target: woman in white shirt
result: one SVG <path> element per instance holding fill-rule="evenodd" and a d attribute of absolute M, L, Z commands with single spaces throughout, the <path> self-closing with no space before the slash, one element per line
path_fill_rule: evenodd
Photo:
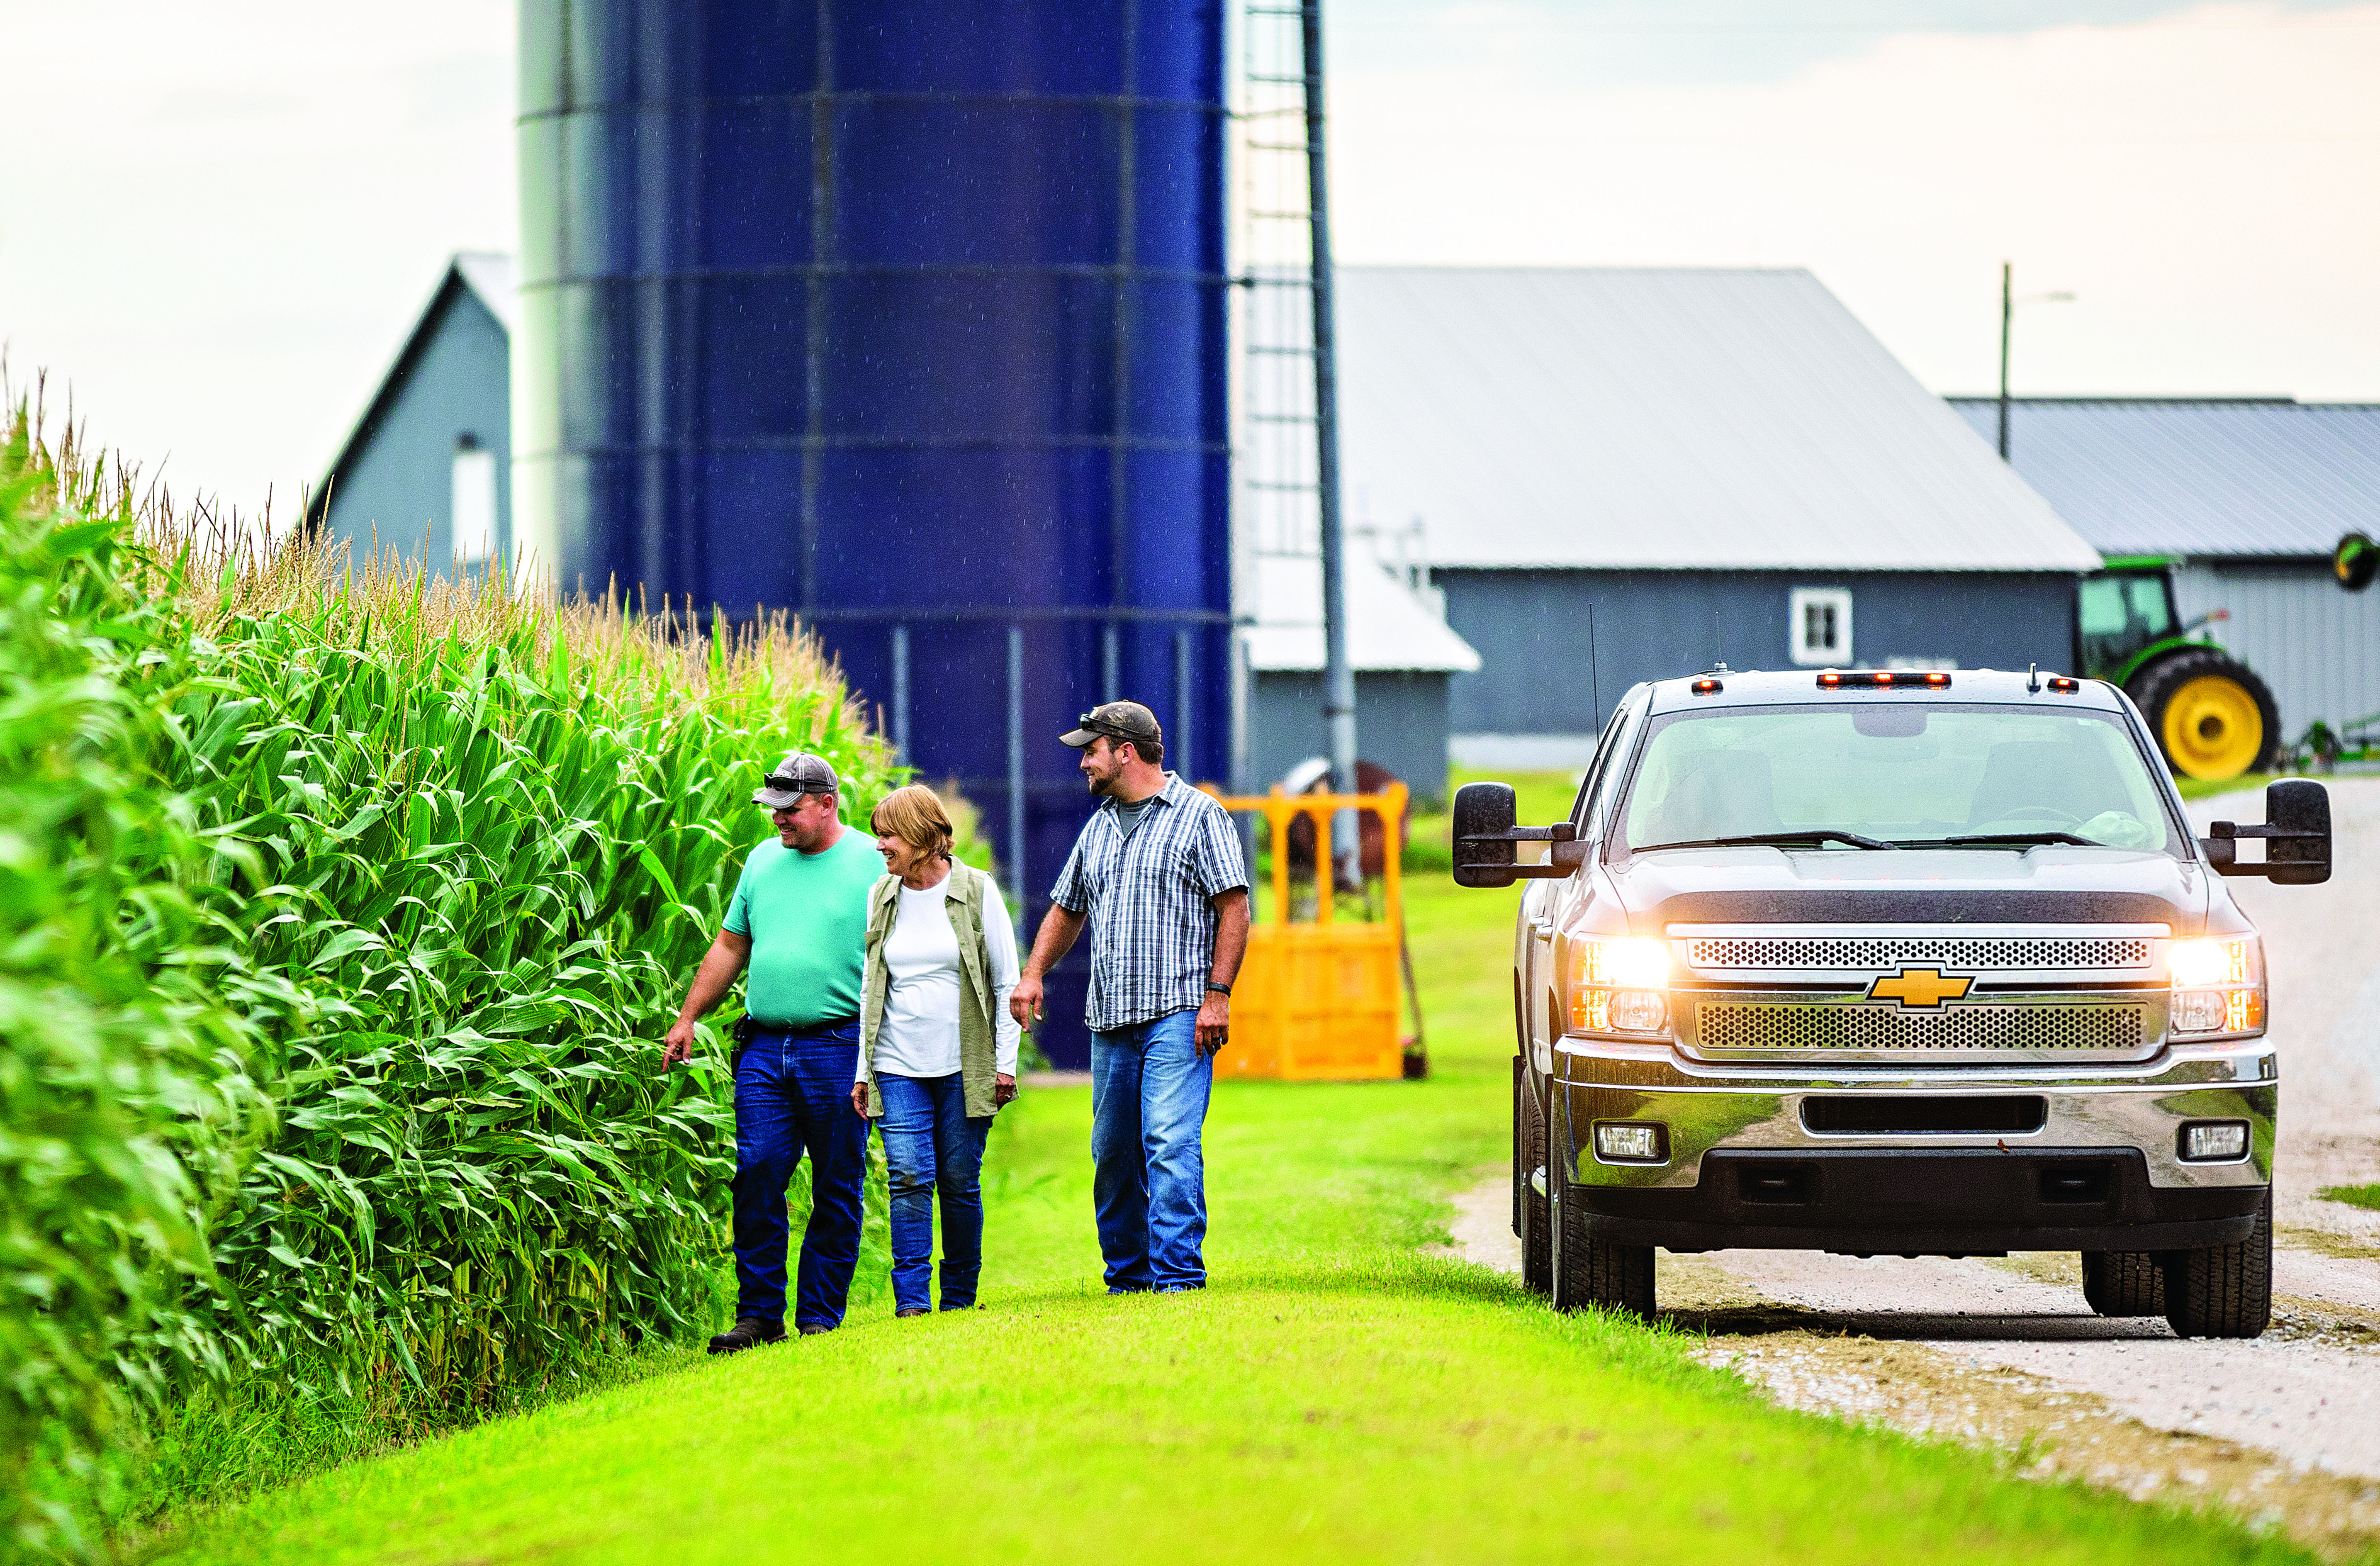
<path fill-rule="evenodd" d="M 888 1161 L 892 1282 L 898 1317 L 924 1316 L 929 1308 L 934 1202 L 938 1194 L 942 1234 L 941 1308 L 972 1308 L 980 1270 L 983 1216 L 978 1175 L 989 1129 L 996 1111 L 1015 1097 L 1020 1031 L 1007 1006 L 1020 971 L 1014 935 L 1001 893 L 991 878 L 951 858 L 953 826 L 938 796 L 919 784 L 888 794 L 870 819 L 888 873 L 871 891 L 863 970 L 862 1038 L 852 1103 L 862 1116 L 879 1117 Z"/>

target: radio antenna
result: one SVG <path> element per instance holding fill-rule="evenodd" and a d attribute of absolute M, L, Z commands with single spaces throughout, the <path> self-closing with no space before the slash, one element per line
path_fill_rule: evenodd
<path fill-rule="evenodd" d="M 1604 721 L 1599 700 L 1599 678 L 1597 662 L 1594 611 L 1591 600 L 1585 606 L 1590 646 L 1590 671 L 1591 697 L 1594 706 L 1594 727 L 1599 734 Z"/>

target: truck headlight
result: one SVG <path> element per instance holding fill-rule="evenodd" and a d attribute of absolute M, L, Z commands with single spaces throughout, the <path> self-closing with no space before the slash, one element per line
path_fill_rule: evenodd
<path fill-rule="evenodd" d="M 2168 953 L 2172 989 L 2171 1026 L 2175 1033 L 2208 1036 L 2261 1034 L 2265 1025 L 2265 989 L 2260 941 L 2254 936 L 2189 940 L 2173 943 Z"/>
<path fill-rule="evenodd" d="M 1585 937 L 1572 941 L 1568 1010 L 1570 1031 L 1581 1033 L 1658 1036 L 1667 1034 L 1669 1020 L 1666 992 L 1670 978 L 1670 954 L 1667 941 L 1645 938 L 1620 937 Z"/>

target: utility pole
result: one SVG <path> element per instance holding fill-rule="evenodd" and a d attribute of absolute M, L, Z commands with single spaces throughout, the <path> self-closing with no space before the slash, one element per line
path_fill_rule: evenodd
<path fill-rule="evenodd" d="M 1329 233 L 1320 0 L 1300 0 L 1311 239 L 1311 281 L 1320 545 L 1326 661 L 1323 714 L 1329 733 L 1334 791 L 1346 795 L 1354 792 L 1357 752 L 1354 678 L 1349 654 L 1336 398 L 1334 295 Z M 1360 883 L 1360 836 L 1354 810 L 1335 812 L 1331 837 L 1340 884 Z"/>
<path fill-rule="evenodd" d="M 2002 322 L 1998 413 L 1998 454 L 2007 463 L 2010 451 L 2010 359 L 2013 308 L 2012 281 L 2012 263 L 2004 261 L 2002 271 Z"/>
<path fill-rule="evenodd" d="M 2011 446 L 2011 403 L 2010 388 L 2010 346 L 2014 306 L 2020 303 L 2052 302 L 2071 302 L 2077 297 L 2073 292 L 2062 290 L 2027 296 L 2023 299 L 2015 298 L 2012 290 L 2012 264 L 2004 261 L 2002 271 L 2002 308 L 1999 390 L 1998 407 L 1998 452 L 2004 463 L 2010 460 Z"/>

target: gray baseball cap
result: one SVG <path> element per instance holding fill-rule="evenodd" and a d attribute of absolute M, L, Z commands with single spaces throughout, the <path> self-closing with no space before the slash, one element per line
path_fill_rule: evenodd
<path fill-rule="evenodd" d="M 793 807 L 805 794 L 838 794 L 839 779 L 832 765 L 818 756 L 796 751 L 786 753 L 752 797 L 754 803 L 773 810 Z"/>
<path fill-rule="evenodd" d="M 1079 749 L 1087 747 L 1103 735 L 1116 741 L 1146 740 L 1162 743 L 1162 730 L 1151 710 L 1133 700 L 1105 703 L 1080 716 L 1080 726 L 1062 735 L 1062 743 Z"/>

